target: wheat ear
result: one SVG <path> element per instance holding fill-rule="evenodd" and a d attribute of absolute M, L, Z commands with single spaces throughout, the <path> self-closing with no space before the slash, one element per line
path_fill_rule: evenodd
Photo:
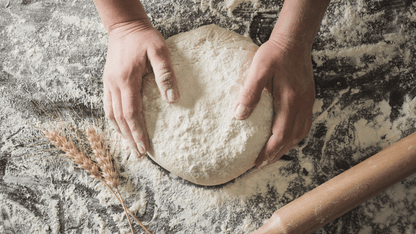
<path fill-rule="evenodd" d="M 106 142 L 102 134 L 98 134 L 94 128 L 89 127 L 86 132 L 88 139 L 94 154 L 97 162 L 101 169 L 104 178 L 107 182 L 109 184 L 114 188 L 118 188 L 119 182 L 118 176 L 115 170 L 112 158 L 107 149 Z"/>
<path fill-rule="evenodd" d="M 56 146 L 61 150 L 65 152 L 65 156 L 66 156 L 72 160 L 81 168 L 85 170 L 91 174 L 91 177 L 99 179 L 102 178 L 100 173 L 99 168 L 93 161 L 77 148 L 71 139 L 67 139 L 67 137 L 61 135 L 56 131 L 50 130 L 48 131 L 44 131 L 45 136 L 50 142 Z"/>

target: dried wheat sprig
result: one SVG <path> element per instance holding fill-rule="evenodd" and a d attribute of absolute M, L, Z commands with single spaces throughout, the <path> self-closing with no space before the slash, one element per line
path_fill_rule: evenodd
<path fill-rule="evenodd" d="M 65 152 L 65 156 L 70 159 L 80 167 L 90 173 L 92 177 L 100 180 L 113 194 L 123 207 L 127 217 L 132 233 L 135 234 L 128 214 L 130 214 L 148 234 L 151 234 L 149 230 L 143 225 L 125 205 L 120 192 L 118 189 L 119 183 L 118 176 L 114 169 L 112 158 L 108 157 L 109 152 L 104 144 L 99 142 L 105 142 L 102 136 L 96 139 L 95 140 L 95 145 L 90 141 L 90 145 L 95 154 L 97 159 L 103 159 L 98 163 L 102 165 L 101 172 L 98 164 L 90 159 L 84 152 L 79 150 L 72 140 L 70 134 L 62 135 L 58 133 L 66 130 L 61 130 L 65 123 L 61 112 L 52 105 L 55 115 L 51 114 L 38 103 L 36 101 L 32 101 L 32 103 L 38 110 L 41 115 L 42 111 L 45 114 L 51 119 L 62 124 L 60 130 L 55 126 L 55 130 L 48 130 L 52 127 L 47 128 L 43 128 L 30 123 L 30 125 L 42 131 L 47 139 L 61 150 Z M 69 124 L 70 130 L 71 133 L 75 134 L 75 139 L 85 143 L 85 137 L 88 133 L 84 135 L 83 134 L 79 135 L 77 125 L 72 115 L 70 115 L 72 121 L 74 125 Z M 118 196 L 109 185 L 110 184 L 118 191 Z M 45 119 L 50 126 L 53 126 L 49 119 L 45 117 Z M 71 108 L 73 112 L 79 117 L 79 115 Z M 101 125 L 103 125 L 103 121 L 101 118 Z M 67 105 L 65 104 L 66 108 L 69 109 Z M 50 101 L 50 99 L 46 97 L 46 99 Z M 90 140 L 88 136 L 87 135 L 88 141 Z"/>
<path fill-rule="evenodd" d="M 123 206 L 125 208 L 125 212 L 128 212 L 136 221 L 147 233 L 151 234 L 149 230 L 145 227 L 125 205 L 120 192 L 118 189 L 119 182 L 118 175 L 115 170 L 112 156 L 107 149 L 107 144 L 102 132 L 97 133 L 96 129 L 89 127 L 86 132 L 89 141 L 97 161 L 101 168 L 104 177 L 107 183 L 103 184 L 109 184 L 115 188 L 120 197 L 119 201 Z M 117 197 L 113 190 L 109 188 L 113 193 Z"/>
<path fill-rule="evenodd" d="M 100 171 L 100 167 L 83 152 L 79 150 L 70 138 L 62 135 L 54 130 L 43 130 L 45 136 L 50 142 L 61 150 L 65 152 L 65 156 L 69 158 L 81 168 L 90 173 L 92 178 L 98 179 L 104 183 L 123 207 L 125 211 L 132 233 L 134 233 L 132 225 L 128 215 L 129 213 L 143 229 L 149 234 L 152 234 L 125 205 L 121 197 L 121 194 L 118 189 L 119 183 L 118 175 L 116 173 L 112 159 L 107 150 L 105 140 L 102 134 L 97 134 L 94 128 L 89 128 L 86 132 L 88 139 L 97 161 L 101 168 L 101 174 Z M 119 195 L 114 192 L 109 185 L 109 184 L 115 188 Z"/>
<path fill-rule="evenodd" d="M 98 165 L 94 162 L 76 147 L 72 140 L 68 140 L 67 137 L 61 135 L 56 131 L 44 131 L 45 136 L 50 142 L 56 146 L 61 150 L 65 152 L 65 156 L 71 159 L 81 168 L 85 170 L 90 173 L 92 177 L 100 180 L 108 186 L 100 173 Z M 133 228 L 125 207 L 124 202 L 120 199 L 114 194 L 124 209 L 132 232 L 134 234 Z M 113 192 L 110 186 L 109 189 Z"/>
<path fill-rule="evenodd" d="M 52 130 L 44 131 L 45 136 L 49 141 L 60 149 L 65 152 L 65 156 L 66 156 L 72 160 L 81 168 L 85 170 L 90 173 L 93 178 L 98 178 L 98 179 L 102 177 L 100 173 L 99 168 L 93 161 L 77 148 L 71 139 L 67 139 L 67 137 L 63 136 L 56 131 Z"/>

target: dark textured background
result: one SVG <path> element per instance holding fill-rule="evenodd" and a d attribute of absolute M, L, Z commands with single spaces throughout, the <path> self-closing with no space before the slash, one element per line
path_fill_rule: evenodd
<path fill-rule="evenodd" d="M 33 218 L 22 224 L 13 217 L 21 214 L 20 209 L 43 221 L 45 226 L 52 223 L 48 209 L 51 201 L 56 201 L 59 230 L 50 230 L 45 233 L 99 233 L 98 229 L 91 225 L 92 215 L 87 215 L 82 223 L 73 222 L 62 194 L 68 189 L 74 190 L 76 195 L 87 200 L 92 214 L 100 214 L 110 232 L 117 232 L 118 228 L 110 214 L 123 212 L 120 206 L 105 207 L 95 198 L 97 191 L 78 182 L 70 174 L 56 178 L 46 173 L 49 169 L 35 177 L 27 177 L 26 171 L 31 171 L 32 164 L 20 159 L 33 153 L 29 150 L 17 151 L 39 141 L 31 138 L 37 132 L 27 124 L 39 115 L 31 104 L 32 100 L 45 104 L 52 102 L 54 107 L 48 110 L 65 109 L 66 105 L 80 110 L 88 117 L 99 109 L 89 107 L 85 97 L 100 97 L 102 85 L 101 78 L 105 61 L 107 37 L 92 2 L 88 0 L 63 1 L 57 0 L 0 0 L 0 227 L 0 232 L 11 233 L 38 233 L 30 228 Z M 305 184 L 302 180 L 293 180 L 283 195 L 251 198 L 247 206 L 255 206 L 262 202 L 270 205 L 269 211 L 254 220 L 258 227 L 264 218 L 269 217 L 277 205 L 270 197 L 279 197 L 278 204 L 285 204 L 326 181 L 416 130 L 415 105 L 412 101 L 416 95 L 415 63 L 416 59 L 416 4 L 410 0 L 352 1 L 333 1 L 328 9 L 326 19 L 315 41 L 312 54 L 317 96 L 322 105 L 315 113 L 313 126 L 307 139 L 301 142 L 297 150 L 290 151 L 287 156 L 290 161 L 287 171 L 311 179 L 312 183 Z M 165 38 L 207 24 L 213 23 L 249 36 L 259 45 L 266 41 L 278 16 L 282 1 L 262 1 L 262 7 L 256 8 L 249 4 L 242 4 L 235 9 L 232 16 L 222 6 L 222 1 L 199 1 L 173 0 L 169 1 L 158 0 L 154 1 L 142 1 L 155 27 L 160 30 Z M 416 234 L 416 177 L 413 175 L 397 185 L 320 229 L 315 233 L 401 233 Z M 383 126 L 389 129 L 385 135 L 372 135 L 372 145 L 360 143 L 355 125 L 361 120 L 366 120 L 366 127 L 375 127 L 375 134 L 380 128 L 380 117 L 386 122 Z M 156 233 L 198 233 L 198 231 L 179 226 L 172 227 L 163 219 L 153 219 L 149 228 Z M 368 30 L 363 31 L 358 23 L 346 28 L 344 39 L 333 33 L 334 25 L 341 21 L 340 30 L 348 17 L 344 12 L 349 8 L 355 12 Z M 147 187 L 147 210 L 140 218 L 145 221 L 150 221 L 155 208 L 152 195 L 155 191 Z M 306 157 L 311 159 L 315 169 L 311 172 L 300 166 L 299 160 Z M 352 54 L 347 51 L 359 51 L 362 45 L 375 46 L 376 50 Z M 46 199 L 42 191 L 52 186 L 57 193 Z M 64 15 L 86 20 L 66 22 L 59 16 Z M 391 109 L 386 113 L 379 109 L 380 103 L 387 103 Z M 50 168 L 59 168 L 67 164 L 58 160 Z M 215 221 L 221 220 L 221 210 Z M 330 51 L 339 51 L 332 57 Z M 48 153 L 42 153 L 42 157 L 48 157 Z M 270 187 L 270 195 L 276 192 Z M 223 232 L 218 227 L 215 232 Z"/>

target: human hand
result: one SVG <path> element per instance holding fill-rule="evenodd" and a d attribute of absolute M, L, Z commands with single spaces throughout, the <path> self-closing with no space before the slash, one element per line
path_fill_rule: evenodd
<path fill-rule="evenodd" d="M 141 91 L 142 77 L 147 73 L 153 70 L 158 87 L 161 94 L 168 103 L 176 103 L 179 99 L 179 93 L 175 76 L 171 64 L 169 51 L 164 39 L 160 33 L 151 26 L 150 22 L 135 21 L 131 21 L 113 26 L 109 32 L 109 43 L 106 63 L 103 76 L 104 86 L 104 109 L 107 117 L 114 126 L 123 136 L 128 142 L 130 147 L 141 155 L 148 151 L 149 147 L 149 143 L 142 107 Z"/>
<path fill-rule="evenodd" d="M 315 90 L 311 62 L 310 50 L 303 46 L 300 46 L 299 42 L 291 40 L 285 37 L 275 36 L 261 46 L 255 55 L 249 71 L 248 76 L 237 100 L 234 110 L 235 117 L 242 120 L 248 118 L 259 101 L 263 89 L 272 93 L 274 101 L 274 117 L 271 136 L 256 160 L 256 166 L 259 167 L 275 162 L 293 147 L 297 145 L 309 132 L 312 122 L 312 112 L 315 95 Z"/>

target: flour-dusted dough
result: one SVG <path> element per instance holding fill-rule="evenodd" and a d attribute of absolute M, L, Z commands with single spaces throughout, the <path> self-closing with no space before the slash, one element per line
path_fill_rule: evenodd
<path fill-rule="evenodd" d="M 173 67 L 176 75 L 181 97 L 177 104 L 167 104 L 161 97 L 154 79 L 154 75 L 150 74 L 144 77 L 142 92 L 145 120 L 152 148 L 149 152 L 149 156 L 160 165 L 172 173 L 197 184 L 206 185 L 218 185 L 229 181 L 237 177 L 255 165 L 255 160 L 271 133 L 271 124 L 273 112 L 271 95 L 264 90 L 260 101 L 252 115 L 246 121 L 236 120 L 233 116 L 233 107 L 238 93 L 243 83 L 254 55 L 258 48 L 250 39 L 214 25 L 207 25 L 191 31 L 173 36 L 166 41 L 170 50 Z"/>

